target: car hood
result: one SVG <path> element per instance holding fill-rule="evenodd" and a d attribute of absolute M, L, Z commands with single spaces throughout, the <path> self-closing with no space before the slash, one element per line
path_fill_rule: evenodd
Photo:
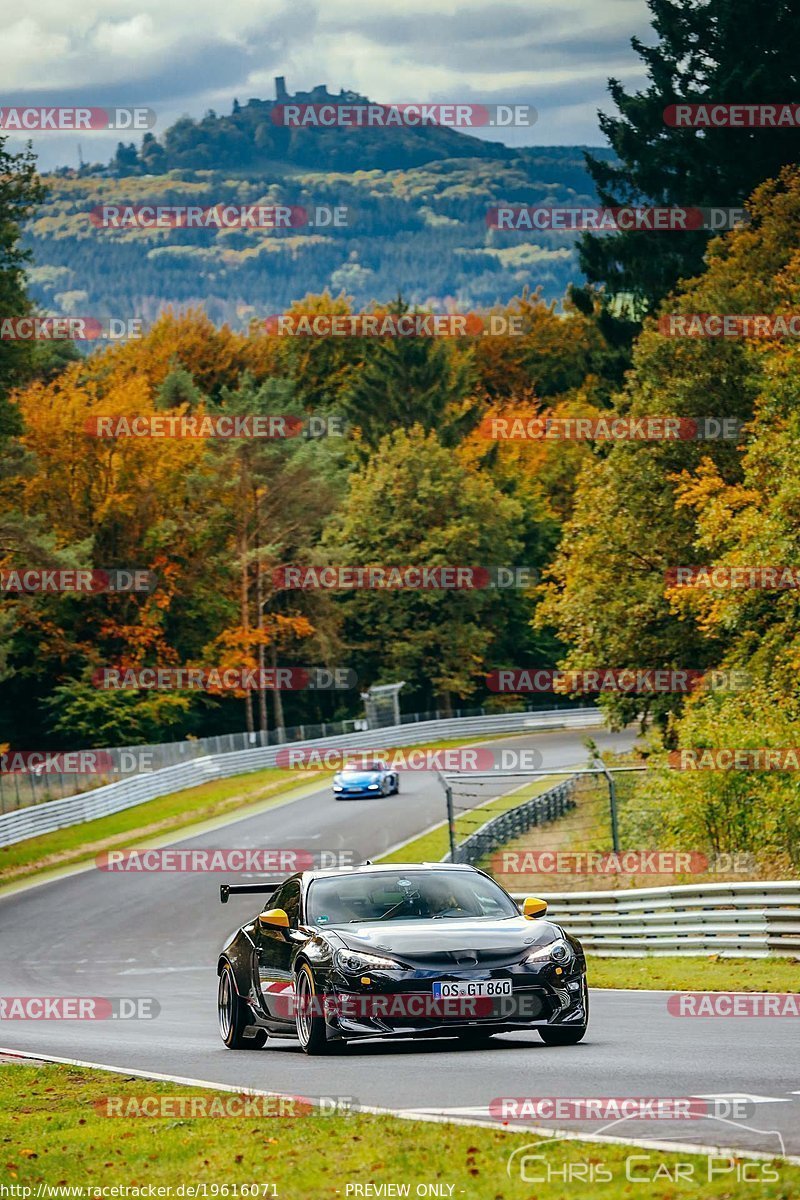
<path fill-rule="evenodd" d="M 365 952 L 392 954 L 402 959 L 463 950 L 523 951 L 529 947 L 546 943 L 560 936 L 560 930 L 549 922 L 538 919 L 533 921 L 521 917 L 492 921 L 463 918 L 448 918 L 419 921 L 391 921 L 335 927 L 335 933 L 348 948 Z"/>
<path fill-rule="evenodd" d="M 381 775 L 381 771 L 340 771 L 338 777 L 342 782 L 350 784 L 359 784 L 379 781 Z"/>

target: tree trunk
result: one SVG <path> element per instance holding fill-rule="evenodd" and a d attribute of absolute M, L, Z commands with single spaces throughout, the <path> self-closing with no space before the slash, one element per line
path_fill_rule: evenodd
<path fill-rule="evenodd" d="M 274 710 L 275 725 L 278 733 L 278 740 L 282 743 L 285 739 L 285 726 L 282 699 L 280 690 L 276 687 L 273 692 Z M 274 639 L 270 646 L 270 656 L 273 669 L 277 668 L 277 646 Z"/>
<path fill-rule="evenodd" d="M 242 519 L 240 553 L 241 551 L 241 625 L 244 632 L 249 632 L 250 625 L 249 620 L 248 574 L 247 557 L 248 546 L 246 516 L 246 510 Z M 248 734 L 254 733 L 254 721 L 252 691 L 248 690 L 245 697 L 246 726 Z"/>
<path fill-rule="evenodd" d="M 260 553 L 256 565 L 257 625 L 259 632 L 263 634 L 264 624 L 263 599 L 263 573 Z M 258 691 L 259 721 L 259 729 L 266 733 L 268 727 L 266 689 L 262 684 Z M 259 642 L 258 649 L 258 665 L 261 681 L 265 667 L 265 648 L 263 642 Z M 260 512 L 257 533 L 259 547 L 261 543 L 260 532 Z"/>

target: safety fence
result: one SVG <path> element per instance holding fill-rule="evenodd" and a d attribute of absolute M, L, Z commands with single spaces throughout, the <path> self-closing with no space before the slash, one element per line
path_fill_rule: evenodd
<path fill-rule="evenodd" d="M 393 721 L 369 722 L 364 718 L 313 723 L 249 732 L 236 732 L 199 738 L 191 737 L 171 742 L 114 747 L 109 752 L 114 765 L 91 777 L 81 773 L 61 772 L 0 774 L 0 813 L 69 796 L 127 778 L 146 770 L 155 771 L 209 756 L 297 743 L 302 744 L 318 739 L 337 737 L 395 726 Z M 397 724 L 404 726 L 440 721 L 492 716 L 482 707 L 459 709 L 445 717 L 441 711 L 402 714 Z M 531 713 L 584 707 L 568 696 L 531 697 L 514 716 L 523 718 Z"/>
<path fill-rule="evenodd" d="M 548 916 L 580 940 L 586 949 L 607 956 L 671 955 L 688 956 L 714 955 L 757 958 L 772 956 L 800 957 L 800 881 L 707 883 L 621 890 L 547 894 Z"/>
<path fill-rule="evenodd" d="M 575 793 L 576 787 L 576 777 L 571 777 L 540 794 L 529 799 L 491 819 L 457 845 L 456 850 L 456 861 L 475 864 L 492 851 L 500 847 L 534 827 L 558 819 L 576 807 Z M 476 815 L 481 814 L 478 808 Z"/>
<path fill-rule="evenodd" d="M 33 837 L 116 813 L 142 803 L 211 781 L 274 766 L 282 747 L 278 745 L 205 756 L 159 770 L 145 773 L 72 796 L 22 808 L 0 815 L 0 846 L 8 845 Z M 596 708 L 563 708 L 546 711 L 511 713 L 428 721 L 348 734 L 337 737 L 293 742 L 294 747 L 330 747 L 358 750 L 389 748 L 498 734 L 562 728 L 598 727 L 604 723 L 602 713 Z"/>

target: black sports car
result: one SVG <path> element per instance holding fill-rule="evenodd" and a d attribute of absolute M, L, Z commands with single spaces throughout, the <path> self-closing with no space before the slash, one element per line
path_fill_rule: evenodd
<path fill-rule="evenodd" d="M 229 937 L 218 958 L 220 1032 L 230 1049 L 261 1048 L 269 1036 L 296 1037 L 307 1054 L 322 1054 L 350 1040 L 377 1037 L 453 1036 L 478 1042 L 505 1030 L 536 1029 L 547 1044 L 572 1045 L 583 1039 L 589 1021 L 585 961 L 580 943 L 557 925 L 542 919 L 547 902 L 529 897 L 521 907 L 488 875 L 470 866 L 437 863 L 307 871 L 292 876 L 280 884 L 221 885 L 223 904 L 231 894 L 270 892 L 263 911 Z"/>

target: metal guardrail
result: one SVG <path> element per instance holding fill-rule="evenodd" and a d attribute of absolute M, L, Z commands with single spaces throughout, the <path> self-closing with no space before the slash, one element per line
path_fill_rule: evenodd
<path fill-rule="evenodd" d="M 800 958 L 800 880 L 773 882 L 704 883 L 635 889 L 550 894 L 544 896 L 549 905 L 548 916 L 579 938 L 586 949 L 608 956 L 674 955 L 683 956 L 714 955 L 757 958 L 773 955 Z"/>
<path fill-rule="evenodd" d="M 217 755 L 210 755 L 94 789 L 81 794 L 43 803 L 0 815 L 0 847 L 33 837 L 116 813 L 150 800 L 210 781 L 275 765 L 278 753 L 287 747 L 275 745 Z M 327 738 L 293 742 L 292 747 L 338 747 L 358 750 L 405 746 L 475 735 L 603 725 L 603 714 L 596 708 L 562 708 L 549 711 L 511 713 L 421 722 Z"/>
<path fill-rule="evenodd" d="M 381 724 L 370 725 L 364 718 L 315 723 L 307 723 L 296 726 L 184 739 L 165 743 L 131 745 L 110 748 L 114 762 L 89 787 L 99 787 L 131 777 L 134 771 L 156 771 L 204 757 L 290 743 L 305 743 L 315 739 L 339 737 L 371 728 L 383 728 Z M 80 773 L 56 772 L 39 775 L 33 773 L 5 775 L 0 771 L 0 813 L 73 795 L 87 790 L 87 776 Z M 402 714 L 398 724 L 404 726 L 433 721 L 491 715 L 482 707 L 458 709 L 446 719 L 440 711 Z M 547 704 L 537 702 L 545 696 L 528 698 L 524 711 L 531 712 L 581 708 L 570 697 L 550 696 Z"/>
<path fill-rule="evenodd" d="M 577 806 L 574 797 L 577 779 L 573 777 L 491 819 L 479 829 L 465 838 L 456 848 L 456 861 L 464 863 L 477 863 L 489 853 L 536 826 L 558 819 Z M 444 861 L 450 861 L 449 852 Z"/>
<path fill-rule="evenodd" d="M 619 890 L 545 894 L 549 917 L 579 939 L 587 950 L 618 957 L 650 955 L 765 957 L 772 955 L 800 958 L 800 880 L 779 882 L 705 883 Z M 456 861 L 475 863 L 532 828 L 561 817 L 577 806 L 576 795 L 577 775 L 489 820 L 456 847 Z M 526 893 L 518 893 L 514 898 L 521 901 Z"/>

